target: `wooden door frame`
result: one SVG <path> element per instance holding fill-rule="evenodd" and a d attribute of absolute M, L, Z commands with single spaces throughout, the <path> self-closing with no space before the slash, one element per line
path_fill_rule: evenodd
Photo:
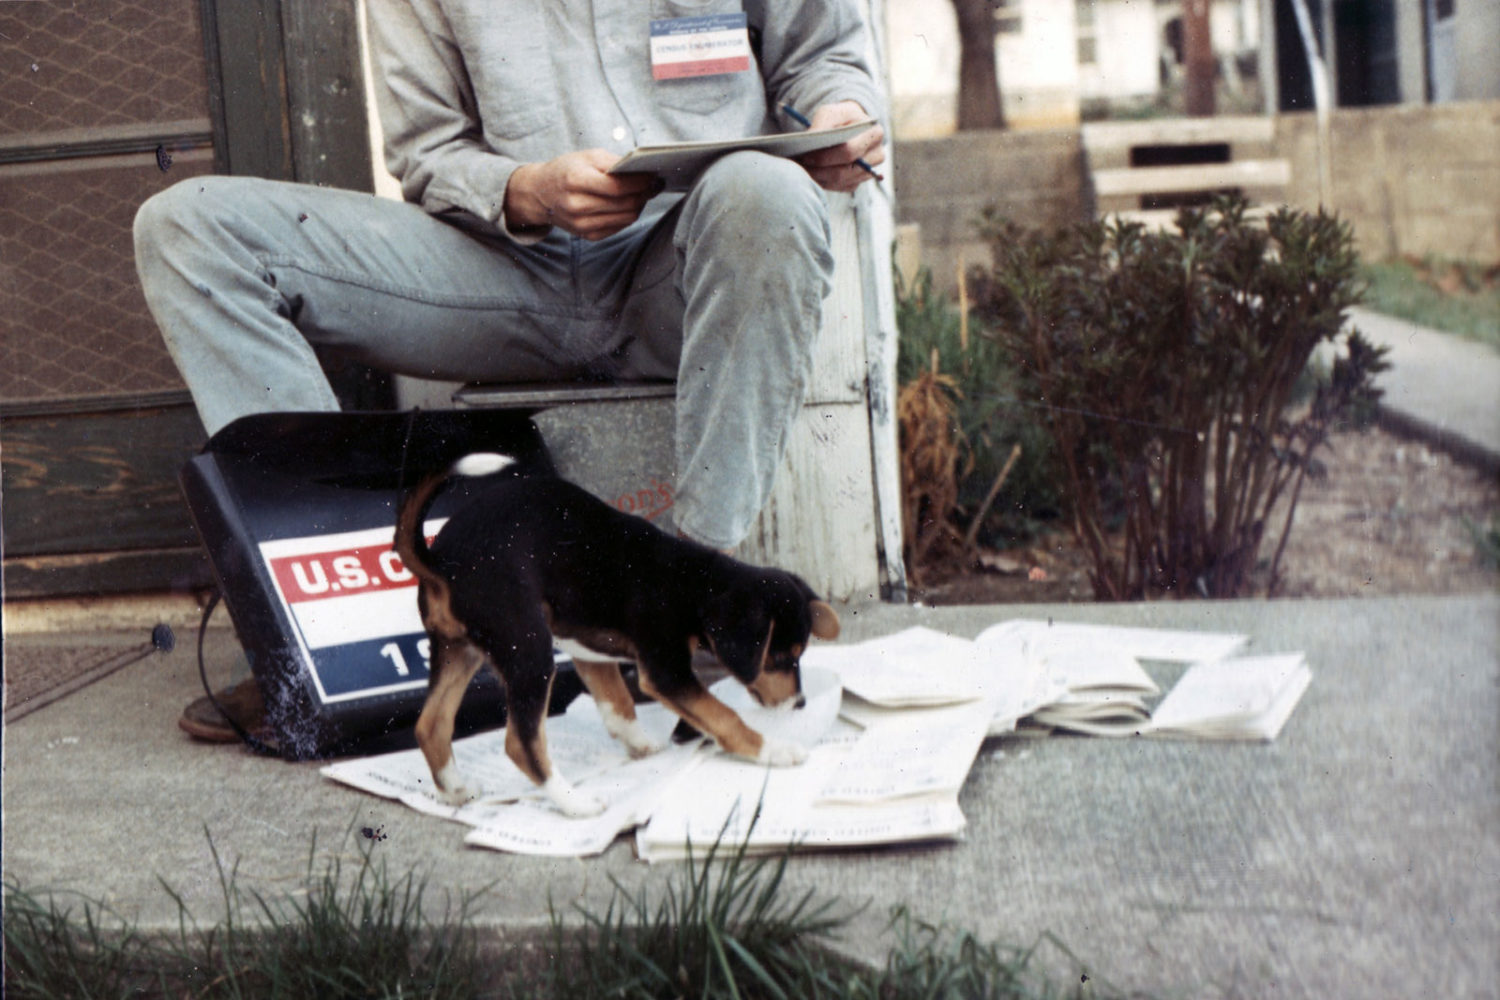
<path fill-rule="evenodd" d="M 209 74 L 210 112 L 214 127 L 217 171 L 368 191 L 374 190 L 356 0 L 200 0 Z"/>

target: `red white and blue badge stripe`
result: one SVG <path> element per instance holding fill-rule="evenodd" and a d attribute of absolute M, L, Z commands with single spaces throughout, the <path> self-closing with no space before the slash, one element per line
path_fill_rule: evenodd
<path fill-rule="evenodd" d="M 736 12 L 702 16 L 655 20 L 650 23 L 650 44 L 653 78 L 662 80 L 740 72 L 751 68 L 746 13 Z"/>

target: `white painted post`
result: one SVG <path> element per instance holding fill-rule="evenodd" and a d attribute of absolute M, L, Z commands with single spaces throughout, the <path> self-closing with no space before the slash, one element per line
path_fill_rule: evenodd
<path fill-rule="evenodd" d="M 863 184 L 855 196 L 829 196 L 836 268 L 833 290 L 827 302 L 810 394 L 770 503 L 741 551 L 746 558 L 782 566 L 803 575 L 819 591 L 836 600 L 883 597 L 897 602 L 908 599 L 903 550 L 898 448 L 895 419 L 897 338 L 893 278 L 894 217 L 891 170 L 892 143 L 887 139 L 886 181 Z M 871 58 L 886 90 L 884 0 L 863 0 L 871 38 Z"/>
<path fill-rule="evenodd" d="M 871 425 L 872 467 L 886 597 L 895 602 L 907 601 L 907 586 L 903 552 L 899 449 L 896 418 L 896 375 L 898 336 L 889 247 L 894 244 L 894 219 L 889 203 L 877 195 L 864 197 L 858 211 L 863 261 L 866 273 L 866 331 L 868 412 Z"/>

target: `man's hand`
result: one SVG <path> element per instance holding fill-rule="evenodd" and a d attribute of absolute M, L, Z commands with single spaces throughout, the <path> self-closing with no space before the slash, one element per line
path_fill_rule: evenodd
<path fill-rule="evenodd" d="M 507 223 L 511 228 L 556 226 L 572 234 L 590 240 L 599 240 L 625 229 L 638 218 L 644 206 L 661 188 L 655 176 L 644 174 L 611 175 L 607 171 L 620 157 L 604 149 L 592 149 L 566 154 L 545 162 L 524 164 L 511 174 L 505 193 L 504 209 Z"/>
<path fill-rule="evenodd" d="M 820 186 L 831 191 L 850 192 L 873 176 L 854 162 L 861 159 L 874 168 L 885 161 L 883 128 L 876 125 L 842 144 L 803 155 L 797 159 Z M 818 107 L 810 118 L 812 130 L 834 128 L 870 117 L 859 104 L 853 101 L 843 101 Z"/>

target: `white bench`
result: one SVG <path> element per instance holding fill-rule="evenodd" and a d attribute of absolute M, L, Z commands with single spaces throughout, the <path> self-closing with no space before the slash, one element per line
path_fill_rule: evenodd
<path fill-rule="evenodd" d="M 1169 225 L 1175 220 L 1179 205 L 1197 196 L 1226 191 L 1240 191 L 1251 203 L 1253 213 L 1264 213 L 1270 205 L 1282 203 L 1292 175 L 1289 161 L 1269 154 L 1275 139 L 1275 123 L 1270 117 L 1248 116 L 1218 117 L 1086 124 L 1081 131 L 1098 215 L 1142 222 L 1153 229 Z M 1166 158 L 1205 161 L 1141 166 L 1142 153 L 1166 153 Z"/>

